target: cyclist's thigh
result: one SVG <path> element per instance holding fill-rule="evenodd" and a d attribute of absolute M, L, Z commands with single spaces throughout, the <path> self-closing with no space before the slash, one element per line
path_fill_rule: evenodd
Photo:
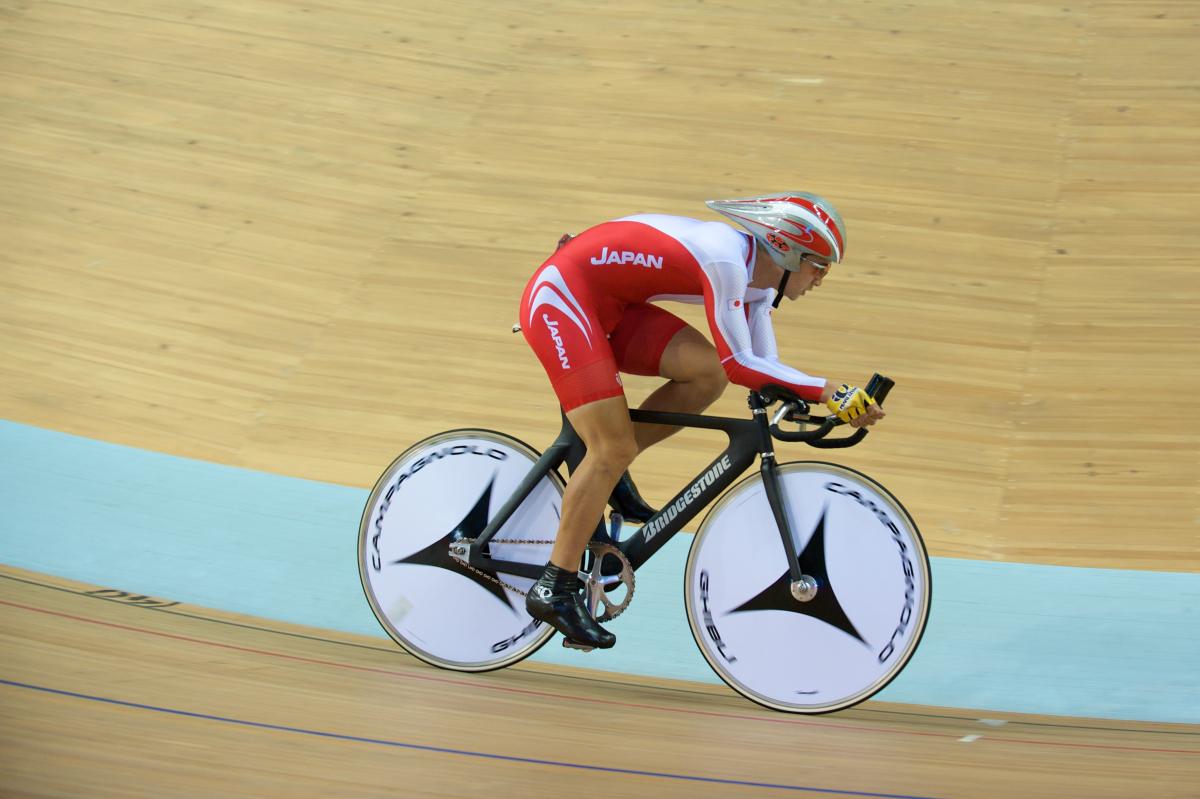
<path fill-rule="evenodd" d="M 610 336 L 610 345 L 620 371 L 636 375 L 657 376 L 662 374 L 660 367 L 664 353 L 682 330 L 690 330 L 698 335 L 685 321 L 663 309 L 647 303 L 628 305 Z"/>
<path fill-rule="evenodd" d="M 678 317 L 656 306 L 643 304 L 628 307 L 610 340 L 619 368 L 628 373 L 666 377 L 673 380 L 686 381 L 709 378 L 719 382 L 725 377 L 716 349 L 702 333 Z"/>
<path fill-rule="evenodd" d="M 723 386 L 728 380 L 716 348 L 703 334 L 693 327 L 689 326 L 679 331 L 672 339 L 662 354 L 659 367 L 661 376 L 674 380 L 683 381 L 703 380 Z"/>
<path fill-rule="evenodd" d="M 543 366 L 565 412 L 598 400 L 624 396 L 615 359 L 598 315 L 593 308 L 588 287 L 577 280 L 572 281 L 570 270 L 561 271 L 551 264 L 539 270 L 527 286 L 521 304 L 520 316 L 523 335 Z"/>

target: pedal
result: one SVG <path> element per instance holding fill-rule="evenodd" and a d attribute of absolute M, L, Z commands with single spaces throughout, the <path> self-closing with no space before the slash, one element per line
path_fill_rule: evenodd
<path fill-rule="evenodd" d="M 574 649 L 585 652 L 589 652 L 593 651 L 594 647 L 578 642 L 565 638 L 562 639 L 562 644 L 564 648 Z"/>
<path fill-rule="evenodd" d="M 610 514 L 609 524 L 609 529 L 608 533 L 613 542 L 619 542 L 623 528 L 624 520 L 622 515 L 617 511 L 613 510 Z"/>

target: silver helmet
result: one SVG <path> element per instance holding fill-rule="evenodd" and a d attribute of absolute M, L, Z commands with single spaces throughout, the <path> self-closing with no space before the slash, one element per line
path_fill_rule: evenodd
<path fill-rule="evenodd" d="M 814 194 L 803 192 L 787 192 L 743 199 L 709 200 L 705 204 L 748 230 L 765 248 L 779 266 L 788 271 L 799 270 L 804 255 L 811 255 L 830 263 L 840 262 L 844 257 L 846 242 L 846 230 L 843 220 L 831 203 Z"/>

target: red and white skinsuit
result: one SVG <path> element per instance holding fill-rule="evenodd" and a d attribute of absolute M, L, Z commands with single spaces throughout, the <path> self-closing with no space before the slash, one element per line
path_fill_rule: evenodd
<path fill-rule="evenodd" d="M 664 215 L 636 215 L 594 226 L 567 242 L 536 271 L 526 287 L 520 304 L 520 322 L 524 336 L 544 367 L 565 410 L 624 393 L 618 372 L 658 376 L 661 356 L 672 337 L 687 323 L 650 303 L 662 300 L 703 303 L 720 360 L 731 382 L 755 390 L 776 384 L 809 401 L 818 401 L 827 380 L 802 373 L 780 363 L 770 318 L 773 290 L 747 287 L 753 273 L 756 248 L 752 237 L 725 224 Z"/>

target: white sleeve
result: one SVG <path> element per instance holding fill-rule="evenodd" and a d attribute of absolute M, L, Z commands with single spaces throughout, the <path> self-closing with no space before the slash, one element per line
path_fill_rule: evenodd
<path fill-rule="evenodd" d="M 751 337 L 753 355 L 769 360 L 778 361 L 778 353 L 776 340 L 771 321 L 772 304 L 775 294 L 775 290 L 769 290 L 769 296 L 765 299 L 747 304 L 748 309 L 748 321 Z"/>
<path fill-rule="evenodd" d="M 774 384 L 785 388 L 807 400 L 818 400 L 826 382 L 824 378 L 814 377 L 777 362 L 773 329 L 769 321 L 769 314 L 755 317 L 754 327 L 760 331 L 757 340 L 747 319 L 744 298 L 748 280 L 744 264 L 722 261 L 701 266 L 707 280 L 706 303 L 712 329 L 723 365 L 732 382 L 756 390 Z M 771 309 L 767 301 L 766 312 Z"/>

